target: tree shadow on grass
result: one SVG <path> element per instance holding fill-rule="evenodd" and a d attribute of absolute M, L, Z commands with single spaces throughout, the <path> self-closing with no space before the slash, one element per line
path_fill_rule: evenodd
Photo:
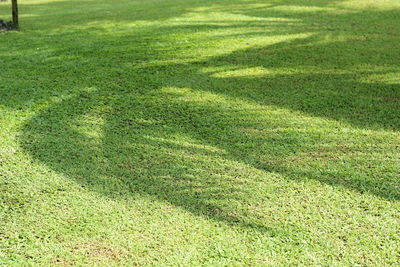
<path fill-rule="evenodd" d="M 53 107 L 32 119 L 25 129 L 22 142 L 35 158 L 46 163 L 59 172 L 67 174 L 85 187 L 111 198 L 123 198 L 139 196 L 148 196 L 167 201 L 173 205 L 184 208 L 194 214 L 237 226 L 267 232 L 273 235 L 284 231 L 271 228 L 262 224 L 256 214 L 246 211 L 246 205 L 234 204 L 242 201 L 245 196 L 251 197 L 251 189 L 256 186 L 247 176 L 251 175 L 246 169 L 246 165 L 235 161 L 226 152 L 217 147 L 204 144 L 204 140 L 195 140 L 200 126 L 203 132 L 207 128 L 200 125 L 196 118 L 187 114 L 195 108 L 196 116 L 220 113 L 224 117 L 224 111 L 199 103 L 183 103 L 176 99 L 177 94 L 157 91 L 121 95 L 110 101 L 109 95 L 96 91 L 84 92 Z M 213 117 L 209 126 L 216 130 L 222 125 L 212 123 Z M 177 113 L 183 116 L 176 117 Z"/>
<path fill-rule="evenodd" d="M 338 142 L 333 136 L 320 136 L 311 130 L 305 134 L 299 130 L 309 123 L 318 128 L 334 123 L 341 127 L 395 131 L 399 129 L 398 113 L 399 85 L 395 83 L 382 83 L 378 76 L 398 72 L 397 54 L 391 50 L 398 37 L 382 33 L 376 37 L 374 32 L 362 32 L 351 37 L 344 33 L 342 41 L 329 39 L 331 30 L 312 24 L 332 20 L 326 13 L 324 19 L 313 17 L 302 17 L 297 13 L 291 17 L 302 22 L 293 26 L 284 22 L 270 25 L 269 32 L 232 33 L 235 38 L 249 38 L 249 46 L 260 37 L 311 32 L 311 36 L 264 46 L 255 46 L 193 62 L 175 63 L 167 62 L 189 47 L 180 47 L 169 37 L 177 31 L 190 33 L 230 27 L 234 30 L 243 26 L 240 21 L 228 26 L 193 25 L 153 27 L 133 35 L 103 39 L 106 33 L 86 37 L 82 50 L 72 51 L 69 59 L 62 62 L 57 56 L 69 53 L 60 44 L 47 51 L 51 61 L 45 61 L 45 65 L 60 68 L 43 74 L 41 91 L 36 92 L 35 104 L 44 102 L 50 105 L 28 122 L 22 131 L 21 144 L 32 156 L 58 172 L 64 173 L 85 187 L 110 197 L 133 197 L 137 194 L 152 196 L 183 208 L 197 215 L 243 227 L 249 227 L 272 233 L 279 231 L 264 225 L 261 214 L 254 212 L 247 204 L 261 192 L 260 186 L 269 187 L 272 193 L 276 179 L 312 179 L 393 200 L 399 200 L 399 182 L 392 172 L 382 175 L 380 169 L 359 170 L 360 164 L 354 161 L 343 171 L 342 159 L 329 161 L 327 170 L 319 171 L 320 163 L 300 162 L 290 163 L 298 153 L 308 160 L 315 158 L 313 152 L 323 153 L 322 144 Z M 5 94 L 0 103 L 9 107 L 24 108 L 31 97 L 22 90 Z M 366 23 L 375 15 L 395 22 L 390 11 L 387 16 L 380 10 L 334 17 Z M 62 93 L 52 98 L 50 88 L 63 88 Z M 43 54 L 29 54 L 33 62 L 43 60 Z M 233 11 L 249 15 L 260 10 L 242 9 Z M 150 58 L 162 60 L 157 64 L 141 64 Z M 376 142 L 371 132 L 363 140 Z M 343 150 L 343 155 L 349 154 L 349 160 L 354 149 Z M 256 23 L 246 22 L 248 27 L 261 27 Z M 157 41 L 172 47 L 156 46 Z M 110 57 L 116 60 L 114 65 L 109 63 Z M 56 77 L 64 81 L 53 84 Z M 101 80 L 96 72 L 105 73 Z M 26 69 L 35 68 L 32 62 Z M 264 187 L 261 194 L 269 194 Z M 385 168 L 396 168 L 394 163 Z M 264 179 L 271 179 L 267 186 Z M 278 15 L 275 9 L 270 15 Z"/>

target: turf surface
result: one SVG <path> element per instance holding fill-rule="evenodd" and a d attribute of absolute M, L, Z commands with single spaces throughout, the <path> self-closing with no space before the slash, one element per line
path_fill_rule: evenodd
<path fill-rule="evenodd" d="M 0 33 L 0 266 L 54 265 L 125 266 L 140 265 L 177 266 L 235 266 L 245 265 L 261 266 L 399 266 L 400 255 L 400 2 L 396 0 L 285 0 L 279 1 L 239 0 L 20 0 L 21 32 Z M 0 18 L 8 19 L 10 2 L 0 2 Z"/>

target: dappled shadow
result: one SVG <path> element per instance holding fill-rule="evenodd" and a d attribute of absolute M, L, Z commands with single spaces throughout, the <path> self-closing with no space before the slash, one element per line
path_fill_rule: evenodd
<path fill-rule="evenodd" d="M 371 26 L 377 17 L 395 24 L 397 11 L 367 10 L 347 13 L 327 12 L 337 1 L 289 1 L 293 4 L 323 9 L 283 11 L 278 3 L 264 7 L 257 6 L 258 1 L 223 1 L 219 3 L 196 1 L 165 1 L 165 5 L 178 5 L 164 17 L 158 17 L 147 11 L 148 4 L 131 4 L 143 8 L 142 13 L 129 16 L 130 9 L 115 17 L 118 22 L 165 19 L 182 16 L 187 12 L 224 12 L 246 16 L 242 20 L 220 21 L 194 20 L 179 24 L 154 25 L 110 31 L 105 27 L 72 28 L 64 32 L 50 29 L 47 46 L 34 47 L 41 42 L 33 38 L 32 48 L 21 48 L 23 52 L 18 58 L 13 52 L 0 56 L 11 68 L 23 62 L 26 68 L 19 81 L 7 76 L 7 68 L 2 74 L 5 81 L 10 83 L 16 91 L 1 90 L 0 105 L 21 110 L 44 106 L 22 129 L 21 144 L 33 157 L 90 189 L 108 197 L 122 198 L 148 195 L 186 209 L 194 214 L 242 227 L 250 227 L 273 234 L 282 230 L 272 229 L 263 224 L 262 216 L 248 207 L 238 209 L 235 203 L 251 202 L 260 190 L 260 181 L 279 179 L 296 180 L 315 180 L 392 200 L 399 199 L 399 180 L 390 173 L 384 175 L 381 168 L 371 168 L 351 157 L 366 143 L 377 143 L 373 131 L 387 131 L 387 138 L 396 142 L 392 133 L 399 130 L 399 82 L 381 82 L 378 76 L 398 72 L 399 55 L 394 48 L 398 47 L 398 29 L 377 30 Z M 232 38 L 242 38 L 244 45 L 239 48 L 229 48 L 208 58 L 187 56 L 187 51 L 200 54 L 209 43 L 200 49 L 176 37 L 178 33 L 197 43 L 210 36 L 195 36 L 199 32 L 211 32 L 229 29 L 214 36 L 214 46 Z M 334 135 L 348 135 L 348 145 L 336 144 L 342 156 L 330 159 L 321 166 L 319 160 L 329 153 L 322 144 L 338 142 Z M 45 15 L 45 6 L 59 11 L 69 3 L 62 1 L 31 6 L 33 15 Z M 73 25 L 78 15 L 80 23 L 103 19 L 107 21 L 113 16 L 94 18 L 76 9 L 65 24 Z M 313 128 L 326 128 L 328 124 L 336 125 L 339 131 L 323 137 L 307 128 L 308 123 Z M 357 133 L 344 133 L 343 128 L 369 130 L 357 144 Z M 293 36 L 265 45 L 259 40 L 277 36 Z M 386 164 L 386 170 L 397 167 L 394 161 Z M 102 1 L 98 8 L 106 10 L 109 5 Z M 82 1 L 82 9 L 89 5 L 91 1 Z M 122 9 L 117 5 L 109 12 Z M 263 22 L 259 18 L 273 18 Z M 63 42 L 68 42 L 69 48 L 65 48 Z M 353 27 L 359 27 L 355 35 Z"/>

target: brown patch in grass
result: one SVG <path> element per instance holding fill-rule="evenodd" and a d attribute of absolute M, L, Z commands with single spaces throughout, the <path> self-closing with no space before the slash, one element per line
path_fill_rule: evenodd
<path fill-rule="evenodd" d="M 74 246 L 71 250 L 72 253 L 77 254 L 83 254 L 97 262 L 111 261 L 115 262 L 119 261 L 122 257 L 124 253 L 120 251 L 114 249 L 107 245 L 97 241 L 94 242 L 86 243 L 79 245 Z"/>
<path fill-rule="evenodd" d="M 65 259 L 59 257 L 55 258 L 52 262 L 52 264 L 54 264 L 56 266 L 64 266 L 62 267 L 71 266 L 73 265 L 70 263 Z"/>
<path fill-rule="evenodd" d="M 242 130 L 245 134 L 249 135 L 266 136 L 270 134 L 270 130 L 266 130 L 253 128 L 242 128 Z"/>
<path fill-rule="evenodd" d="M 400 97 L 383 97 L 383 101 L 384 100 L 387 102 L 398 102 L 400 101 Z"/>

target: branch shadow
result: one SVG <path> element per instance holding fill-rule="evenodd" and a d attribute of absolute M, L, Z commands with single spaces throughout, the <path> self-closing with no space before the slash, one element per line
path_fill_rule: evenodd
<path fill-rule="evenodd" d="M 329 120 L 343 127 L 394 132 L 399 131 L 399 83 L 382 83 L 372 77 L 398 72 L 399 55 L 392 48 L 398 46 L 398 35 L 393 35 L 393 29 L 378 34 L 361 26 L 357 35 L 347 36 L 354 26 L 344 29 L 343 41 L 331 40 L 332 29 L 326 25 L 335 20 L 352 21 L 368 26 L 377 16 L 389 22 L 399 20 L 393 16 L 397 11 L 368 11 L 319 16 L 317 12 L 310 15 L 257 8 L 235 8 L 223 2 L 216 9 L 256 17 L 288 17 L 300 22 L 293 24 L 286 21 L 261 24 L 256 22 L 230 21 L 222 25 L 204 22 L 196 25 L 152 26 L 132 34 L 117 36 L 100 29 L 96 33 L 88 34 L 77 29 L 55 35 L 81 50 L 68 51 L 61 42 L 54 41 L 40 54 L 28 48 L 24 57 L 14 61 L 16 55 L 4 55 L 0 57 L 12 67 L 25 61 L 28 79 L 14 85 L 15 91 L 1 91 L 0 105 L 18 109 L 26 109 L 45 102 L 48 106 L 27 122 L 20 138 L 23 148 L 35 159 L 66 175 L 87 188 L 111 198 L 123 198 L 145 195 L 169 202 L 194 214 L 240 227 L 250 228 L 274 234 L 286 231 L 264 225 L 261 215 L 239 204 L 252 199 L 261 179 L 292 179 L 312 179 L 390 200 L 399 200 L 399 180 L 390 174 L 378 179 L 381 169 L 360 171 L 353 165 L 343 173 L 328 170 L 316 171 L 312 162 L 290 162 L 298 153 L 312 159 L 321 142 L 336 142 L 332 137 L 307 136 L 291 128 L 303 116 L 322 118 L 316 125 L 323 126 Z M 245 26 L 255 31 L 218 36 L 219 40 L 226 38 L 249 38 L 250 47 L 192 62 L 170 62 L 186 49 L 171 41 L 175 32 L 188 33 L 225 29 L 239 29 Z M 265 46 L 251 45 L 255 38 L 311 32 L 308 36 Z M 195 2 L 201 7 L 205 6 L 200 0 L 182 4 L 178 12 L 172 12 L 170 17 L 179 16 L 192 9 Z M 53 68 L 32 81 L 38 62 L 42 62 L 42 69 Z M 341 169 L 340 161 L 331 160 L 330 169 Z M 49 5 L 53 8 L 63 8 L 68 2 L 57 2 Z M 246 69 L 259 69 L 259 75 L 246 74 Z M 277 109 L 266 118 L 265 107 Z M 150 59 L 160 59 L 160 64 L 146 64 Z M 318 1 L 327 5 L 333 5 L 338 1 Z M 46 11 L 32 6 L 39 15 Z M 371 132 L 365 140 L 374 140 Z M 266 32 L 260 31 L 260 27 L 269 28 Z M 297 111 L 289 116 L 286 110 Z M 306 1 L 294 1 L 304 6 Z M 254 178 L 254 170 L 261 174 Z M 99 80 L 98 72 L 105 73 Z M 71 41 L 75 35 L 81 39 Z M 110 65 L 110 57 L 116 62 Z"/>

